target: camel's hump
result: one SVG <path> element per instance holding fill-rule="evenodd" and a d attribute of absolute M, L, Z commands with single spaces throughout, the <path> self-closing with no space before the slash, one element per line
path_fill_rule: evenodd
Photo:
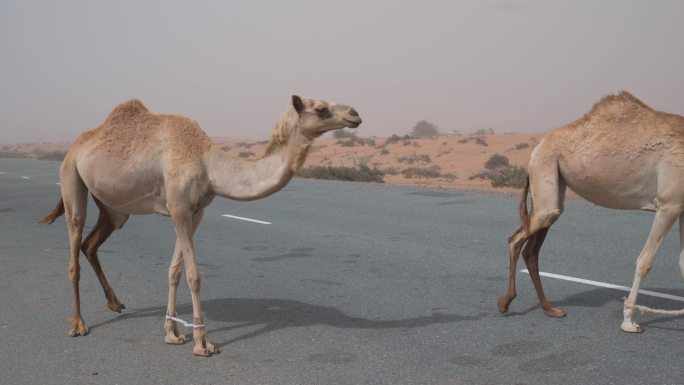
<path fill-rule="evenodd" d="M 112 121 L 123 120 L 134 117 L 138 115 L 148 113 L 149 111 L 140 100 L 136 99 L 132 99 L 121 103 L 115 107 L 109 115 L 107 120 Z"/>
<path fill-rule="evenodd" d="M 596 111 L 600 109 L 604 106 L 610 105 L 616 103 L 624 103 L 636 105 L 649 109 L 651 109 L 650 107 L 627 91 L 621 89 L 617 94 L 613 94 L 605 96 L 598 102 L 593 106 L 592 111 Z"/>

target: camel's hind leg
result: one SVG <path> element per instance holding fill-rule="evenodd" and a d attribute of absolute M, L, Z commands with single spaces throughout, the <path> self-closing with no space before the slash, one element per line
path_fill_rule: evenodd
<path fill-rule="evenodd" d="M 94 270 L 107 298 L 107 307 L 113 311 L 120 313 L 122 309 L 125 309 L 125 305 L 121 303 L 116 294 L 109 284 L 100 264 L 99 258 L 97 252 L 99 248 L 107 239 L 115 229 L 120 229 L 128 219 L 128 215 L 117 212 L 109 208 L 96 199 L 94 199 L 100 211 L 97 223 L 86 238 L 81 247 L 81 249 Z"/>
<path fill-rule="evenodd" d="M 625 303 L 623 311 L 623 321 L 621 325 L 621 330 L 628 332 L 642 332 L 644 329 L 633 321 L 633 314 L 641 279 L 646 276 L 652 266 L 654 257 L 660 245 L 667 233 L 674 223 L 678 216 L 682 215 L 682 207 L 678 205 L 674 205 L 662 204 L 657 211 L 647 240 L 642 251 L 637 259 L 635 276 L 630 293 Z"/>
<path fill-rule="evenodd" d="M 551 317 L 561 317 L 565 316 L 565 312 L 561 309 L 552 307 L 547 299 L 543 290 L 539 273 L 538 260 L 539 252 L 548 232 L 549 228 L 543 228 L 531 237 L 525 246 L 522 253 L 523 257 L 538 296 L 540 305 L 547 315 Z"/>
<path fill-rule="evenodd" d="M 79 175 L 74 162 L 67 157 L 62 164 L 60 171 L 60 177 L 62 193 L 62 197 L 64 204 L 66 221 L 70 244 L 69 276 L 72 284 L 74 307 L 74 315 L 72 320 L 72 324 L 67 333 L 71 336 L 87 335 L 89 331 L 81 315 L 79 287 L 80 271 L 79 258 L 83 227 L 85 222 L 87 202 L 87 189 Z"/>
<path fill-rule="evenodd" d="M 538 254 L 549 227 L 558 219 L 562 212 L 566 186 L 559 174 L 557 163 L 553 161 L 538 162 L 533 158 L 528 166 L 529 178 L 529 189 L 531 194 L 532 210 L 528 217 L 526 210 L 527 187 L 521 198 L 521 227 L 509 237 L 509 283 L 507 292 L 498 299 L 498 309 L 503 313 L 507 312 L 510 304 L 517 294 L 515 281 L 518 258 L 524 247 L 523 255 L 539 298 L 541 306 L 549 316 L 564 316 L 564 311 L 551 307 L 544 294 L 538 271 Z"/>

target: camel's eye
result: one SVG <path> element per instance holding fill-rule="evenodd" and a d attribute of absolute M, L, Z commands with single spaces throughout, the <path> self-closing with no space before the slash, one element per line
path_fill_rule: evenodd
<path fill-rule="evenodd" d="M 316 106 L 315 111 L 319 114 L 323 114 L 327 112 L 327 107 L 321 106 L 317 107 Z"/>

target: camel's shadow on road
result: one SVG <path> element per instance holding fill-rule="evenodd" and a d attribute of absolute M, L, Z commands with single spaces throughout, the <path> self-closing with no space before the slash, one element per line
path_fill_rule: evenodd
<path fill-rule="evenodd" d="M 217 341 L 217 345 L 224 346 L 239 341 L 255 337 L 266 333 L 287 328 L 319 325 L 352 329 L 375 329 L 416 328 L 436 324 L 480 320 L 485 314 L 464 316 L 455 314 L 447 314 L 435 313 L 428 315 L 395 320 L 376 320 L 351 316 L 333 307 L 309 304 L 301 301 L 278 299 L 236 298 L 225 298 L 202 301 L 205 320 L 229 323 L 233 325 L 212 328 L 210 324 L 208 331 L 215 336 L 219 332 L 256 326 L 262 326 L 257 329 L 223 342 Z M 154 317 L 165 317 L 166 307 L 154 307 L 152 308 L 134 309 L 107 321 L 91 325 L 91 330 L 112 323 L 127 319 Z M 189 314 L 188 318 L 192 319 L 192 304 L 184 304 L 177 307 L 178 314 Z"/>
<path fill-rule="evenodd" d="M 566 310 L 576 307 L 583 307 L 598 308 L 610 304 L 615 307 L 607 307 L 621 318 L 623 306 L 623 298 L 627 296 L 628 292 L 619 290 L 603 288 L 597 288 L 570 295 L 556 300 L 550 299 L 551 304 Z M 636 302 L 653 308 L 666 309 L 680 308 L 681 302 L 640 294 Z M 682 317 L 675 316 L 650 315 L 650 320 L 638 322 L 644 326 L 650 326 L 656 328 L 676 330 L 684 331 L 684 328 L 673 328 L 659 325 Z M 651 291 L 683 297 L 684 295 L 684 290 L 680 289 L 664 288 L 646 288 Z M 534 311 L 541 311 L 538 305 L 517 311 L 512 310 L 504 316 L 513 317 L 526 315 Z M 569 313 L 571 317 L 571 309 Z"/>

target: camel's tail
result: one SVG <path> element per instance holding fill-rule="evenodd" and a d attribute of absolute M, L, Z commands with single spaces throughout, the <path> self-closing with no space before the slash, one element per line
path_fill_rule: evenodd
<path fill-rule="evenodd" d="M 65 211 L 63 199 L 62 200 L 61 196 L 55 208 L 43 218 L 38 222 L 41 224 L 51 224 L 59 217 L 64 214 Z"/>
<path fill-rule="evenodd" d="M 521 195 L 519 207 L 519 214 L 521 222 L 521 229 L 528 230 L 530 225 L 530 220 L 528 211 L 527 206 L 527 196 L 529 192 L 530 183 L 529 174 L 526 178 L 526 183 Z"/>

